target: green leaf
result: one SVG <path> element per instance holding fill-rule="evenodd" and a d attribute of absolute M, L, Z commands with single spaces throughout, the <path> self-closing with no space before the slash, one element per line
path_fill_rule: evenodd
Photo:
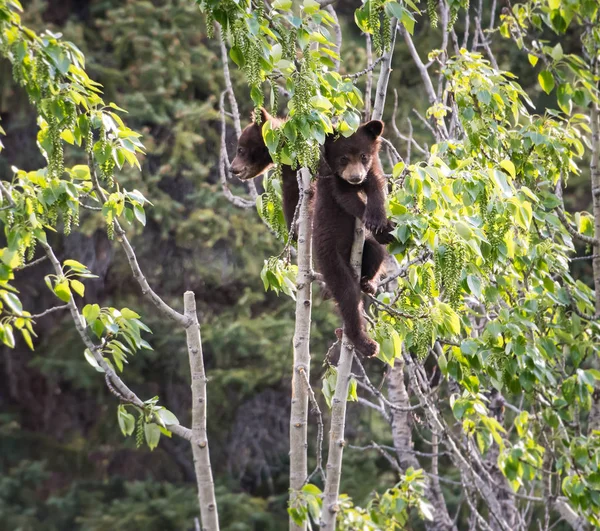
<path fill-rule="evenodd" d="M 479 298 L 481 297 L 481 282 L 479 278 L 477 276 L 473 275 L 468 275 L 467 278 L 467 283 L 470 289 L 472 294 Z"/>
<path fill-rule="evenodd" d="M 119 311 L 121 311 L 121 315 L 126 319 L 139 319 L 141 316 L 128 308 L 123 308 Z"/>
<path fill-rule="evenodd" d="M 64 266 L 70 267 L 71 268 L 76 271 L 87 271 L 87 267 L 76 260 L 69 259 L 64 261 Z"/>
<path fill-rule="evenodd" d="M 77 280 L 73 279 L 74 280 L 70 280 L 70 285 L 73 290 L 80 296 L 83 297 L 85 292 L 85 287 L 83 283 Z"/>
<path fill-rule="evenodd" d="M 304 0 L 303 4 L 303 8 L 306 14 L 310 15 L 315 13 L 320 9 L 320 5 L 317 1 L 313 0 Z"/>
<path fill-rule="evenodd" d="M 398 178 L 401 173 L 403 172 L 406 165 L 403 161 L 400 161 L 394 166 L 393 171 L 393 176 L 394 178 Z"/>
<path fill-rule="evenodd" d="M 347 401 L 358 401 L 357 390 L 357 382 L 355 378 L 351 378 L 349 384 L 348 390 Z"/>
<path fill-rule="evenodd" d="M 163 408 L 159 410 L 158 409 L 157 413 L 160 419 L 166 426 L 171 425 L 179 425 L 179 422 L 176 416 L 171 412 L 165 408 Z"/>
<path fill-rule="evenodd" d="M 329 110 L 332 106 L 331 102 L 326 98 L 320 95 L 316 95 L 311 98 L 310 101 L 311 104 L 314 108 L 319 109 Z"/>
<path fill-rule="evenodd" d="M 315 496 L 320 496 L 322 493 L 318 486 L 309 483 L 309 484 L 304 485 L 301 490 L 305 493 L 308 494 Z"/>
<path fill-rule="evenodd" d="M 154 423 L 145 423 L 144 426 L 144 432 L 146 441 L 150 449 L 152 450 L 157 447 L 160 439 L 161 432 L 158 425 Z"/>
<path fill-rule="evenodd" d="M 146 222 L 146 216 L 145 211 L 143 207 L 135 203 L 134 208 L 134 213 L 137 220 L 144 226 L 145 226 Z"/>
<path fill-rule="evenodd" d="M 21 302 L 17 296 L 10 292 L 6 291 L 2 291 L 1 295 L 3 299 L 10 308 L 16 315 L 21 316 L 23 308 Z"/>
<path fill-rule="evenodd" d="M 86 165 L 76 165 L 71 168 L 71 174 L 75 179 L 82 180 L 89 180 L 91 179 L 89 167 Z"/>
<path fill-rule="evenodd" d="M 514 179 L 516 178 L 516 170 L 514 165 L 512 161 L 511 161 L 507 159 L 500 162 L 500 166 Z"/>
<path fill-rule="evenodd" d="M 531 65 L 535 67 L 539 59 L 537 56 L 530 54 L 528 54 L 528 58 Z"/>
<path fill-rule="evenodd" d="M 97 319 L 101 312 L 100 306 L 97 304 L 88 304 L 82 309 L 82 314 L 88 324 L 88 325 L 92 325 Z"/>
<path fill-rule="evenodd" d="M 124 406 L 118 406 L 118 420 L 119 426 L 124 436 L 128 436 L 134 433 L 135 427 L 135 418 L 132 414 L 128 413 Z"/>
<path fill-rule="evenodd" d="M 104 370 L 100 366 L 89 349 L 85 349 L 84 354 L 84 356 L 87 362 L 94 368 L 99 372 L 104 372 Z"/>
<path fill-rule="evenodd" d="M 275 0 L 272 5 L 273 9 L 281 10 L 282 11 L 288 11 L 291 9 L 292 5 L 292 0 Z"/>
<path fill-rule="evenodd" d="M 34 346 L 32 340 L 31 334 L 28 329 L 22 328 L 21 333 L 25 342 L 32 351 L 34 350 Z"/>
<path fill-rule="evenodd" d="M 545 94 L 550 94 L 554 88 L 555 84 L 554 78 L 552 74 L 547 70 L 543 70 L 538 76 L 538 80 L 542 89 L 547 93 Z"/>
<path fill-rule="evenodd" d="M 237 66 L 241 67 L 240 68 L 244 66 L 245 62 L 245 60 L 241 48 L 237 46 L 235 46 L 230 49 L 229 54 L 231 58 Z"/>
<path fill-rule="evenodd" d="M 465 240 L 467 241 L 471 239 L 472 235 L 472 231 L 470 227 L 465 223 L 462 221 L 457 221 L 455 225 L 456 230 L 459 235 Z"/>
<path fill-rule="evenodd" d="M 65 302 L 70 302 L 71 298 L 71 292 L 69 288 L 69 284 L 66 279 L 55 285 L 53 291 L 58 297 Z"/>

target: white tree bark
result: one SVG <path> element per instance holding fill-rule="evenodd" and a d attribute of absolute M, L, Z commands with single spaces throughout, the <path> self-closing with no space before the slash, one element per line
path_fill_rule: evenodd
<path fill-rule="evenodd" d="M 344 434 L 348 391 L 351 374 L 351 370 L 354 353 L 354 347 L 344 332 L 342 340 L 342 346 L 337 369 L 337 381 L 331 409 L 331 425 L 329 437 L 329 450 L 326 468 L 326 481 L 324 491 L 321 528 L 327 531 L 334 531 L 339 507 L 338 501 L 342 467 L 343 450 L 345 445 Z M 364 241 L 364 226 L 361 219 L 356 219 L 355 234 L 351 255 L 351 265 L 358 283 L 360 279 Z"/>
<path fill-rule="evenodd" d="M 219 531 L 219 526 L 217 509 L 206 428 L 206 385 L 207 381 L 204 367 L 200 327 L 197 315 L 194 292 L 188 291 L 184 295 L 184 313 L 190 324 L 186 328 L 186 334 L 191 377 L 192 401 L 192 438 L 191 442 L 196 476 L 201 517 L 203 531 Z"/>
<path fill-rule="evenodd" d="M 383 59 L 381 64 L 380 73 L 377 84 L 375 101 L 372 114 L 372 119 L 377 120 L 382 119 L 389 80 L 392 70 L 391 66 L 396 39 L 398 22 L 397 18 L 393 18 L 391 21 L 392 35 L 389 49 L 383 54 Z"/>
<path fill-rule="evenodd" d="M 301 489 L 307 479 L 307 454 L 308 391 L 304 377 L 300 371 L 304 371 L 306 381 L 310 381 L 310 351 L 309 347 L 312 301 L 312 219 L 310 211 L 311 177 L 308 169 L 302 168 L 299 173 L 300 198 L 301 202 L 298 225 L 298 271 L 296 300 L 295 331 L 293 341 L 293 365 L 291 411 L 290 420 L 290 488 L 292 500 L 295 492 Z M 290 529 L 295 531 L 306 530 L 306 523 L 299 527 L 290 519 Z"/>

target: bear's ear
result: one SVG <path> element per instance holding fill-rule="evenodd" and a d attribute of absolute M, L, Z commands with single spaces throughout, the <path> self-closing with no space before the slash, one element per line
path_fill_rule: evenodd
<path fill-rule="evenodd" d="M 268 112 L 264 107 L 260 107 L 259 111 L 260 115 L 261 123 L 262 124 L 272 119 L 271 115 Z M 254 122 L 256 122 L 256 114 L 254 110 L 251 115 L 253 123 Z"/>
<path fill-rule="evenodd" d="M 361 126 L 361 129 L 373 138 L 378 138 L 382 134 L 384 127 L 384 123 L 379 120 L 372 120 Z"/>

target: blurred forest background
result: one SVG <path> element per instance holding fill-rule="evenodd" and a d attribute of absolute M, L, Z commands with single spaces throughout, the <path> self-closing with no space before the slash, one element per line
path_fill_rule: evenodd
<path fill-rule="evenodd" d="M 195 291 L 201 318 L 205 361 L 209 379 L 208 426 L 222 527 L 225 531 L 274 530 L 286 528 L 287 476 L 291 342 L 294 325 L 294 301 L 265 292 L 259 276 L 263 261 L 281 248 L 253 210 L 237 209 L 223 197 L 218 179 L 220 128 L 217 104 L 224 86 L 218 41 L 207 38 L 203 17 L 192 0 L 24 0 L 24 23 L 38 31 L 49 29 L 76 43 L 86 56 L 88 74 L 104 85 L 106 98 L 128 110 L 127 125 L 144 133 L 143 171 L 121 172 L 118 180 L 128 188 L 139 188 L 155 205 L 147 209 L 148 223 L 132 239 L 142 267 L 157 292 L 178 308 L 183 290 Z M 39 320 L 35 353 L 20 342 L 15 350 L 0 350 L 0 529 L 26 531 L 126 529 L 147 531 L 192 529 L 198 510 L 191 452 L 186 441 L 162 438 L 157 450 L 136 449 L 133 438 L 125 440 L 118 429 L 114 397 L 82 356 L 82 346 L 68 315 L 56 312 Z M 102 217 L 85 211 L 79 230 L 55 243 L 55 248 L 88 265 L 100 278 L 87 283 L 86 298 L 104 305 L 136 307 L 154 333 L 153 350 L 134 357 L 127 374 L 129 385 L 143 396 L 158 395 L 187 422 L 183 413 L 190 402 L 188 363 L 182 334 L 170 336 L 170 326 L 139 295 L 121 250 L 107 238 Z M 7 134 L 0 162 L 0 179 L 10 179 L 12 164 L 27 171 L 45 166 L 36 144 L 35 114 L 24 93 L 11 81 L 10 64 L 0 61 L 0 117 Z M 350 450 L 345 455 L 342 488 L 360 505 L 374 487 L 389 488 L 395 478 L 386 460 Z M 398 39 L 390 88 L 398 91 L 400 126 L 415 107 L 424 114 L 428 104 L 421 91 L 421 81 L 402 40 Z M 492 40 L 500 68 L 514 72 L 541 112 L 555 102 L 538 87 L 534 71 L 513 44 L 497 35 Z M 316 296 L 311 341 L 314 379 L 323 373 L 322 362 L 339 322 L 331 304 Z M 355 72 L 366 66 L 364 42 L 352 18 L 359 1 L 336 2 L 344 34 L 342 71 Z M 354 444 L 368 444 L 371 439 L 385 440 L 387 432 L 376 415 L 350 402 L 346 437 Z M 28 271 L 29 278 L 19 285 L 24 306 L 52 307 L 53 295 L 42 286 L 50 266 L 42 263 Z M 589 209 L 588 170 L 580 178 L 571 178 L 565 199 L 570 209 Z M 423 15 L 416 24 L 414 40 L 423 57 L 439 45 L 440 35 Z M 243 116 L 250 118 L 251 102 L 241 73 L 234 68 L 232 73 Z M 562 44 L 565 53 L 581 48 L 577 36 L 567 34 Z M 429 133 L 418 120 L 413 120 L 417 140 L 431 144 Z M 579 273 L 589 281 L 591 264 L 581 262 Z M 394 98 L 388 98 L 384 120 L 391 118 Z M 383 363 L 372 361 L 369 369 L 383 371 Z M 231 151 L 235 146 L 233 128 L 229 128 Z"/>

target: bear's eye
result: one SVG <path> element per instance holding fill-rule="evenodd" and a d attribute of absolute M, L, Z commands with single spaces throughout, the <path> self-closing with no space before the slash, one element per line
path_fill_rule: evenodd
<path fill-rule="evenodd" d="M 243 155 L 244 151 L 245 150 L 241 147 L 238 147 L 237 152 L 238 155 Z"/>
<path fill-rule="evenodd" d="M 348 157 L 344 156 L 343 155 L 340 159 L 340 163 L 345 165 L 346 164 L 347 164 L 349 160 Z"/>
<path fill-rule="evenodd" d="M 367 163 L 369 159 L 368 155 L 366 154 L 362 154 L 361 159 L 363 163 Z"/>

